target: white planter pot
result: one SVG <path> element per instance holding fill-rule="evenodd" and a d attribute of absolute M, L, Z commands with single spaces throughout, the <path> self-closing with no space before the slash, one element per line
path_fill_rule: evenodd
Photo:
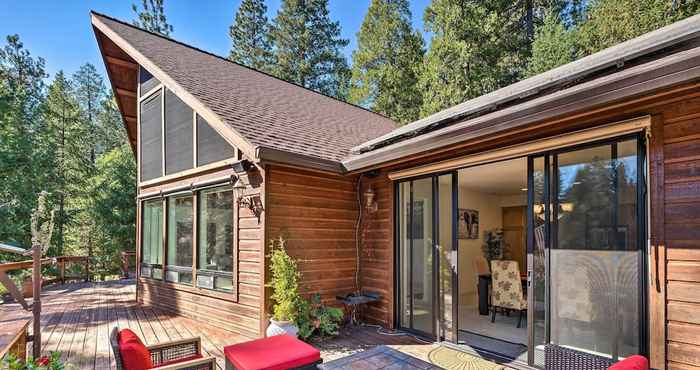
<path fill-rule="evenodd" d="M 270 318 L 270 323 L 266 331 L 266 336 L 269 337 L 277 335 L 286 334 L 296 338 L 298 333 L 298 329 L 295 324 L 291 321 L 277 321 Z"/>

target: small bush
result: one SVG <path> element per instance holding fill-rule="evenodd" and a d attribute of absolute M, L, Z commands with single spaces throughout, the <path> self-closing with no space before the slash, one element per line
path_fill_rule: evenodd
<path fill-rule="evenodd" d="M 37 360 L 31 359 L 31 358 L 25 361 L 19 359 L 12 355 L 6 356 L 2 363 L 2 368 L 10 370 L 62 370 L 65 368 L 64 364 L 60 362 L 60 352 L 51 352 L 50 356 L 41 358 Z"/>

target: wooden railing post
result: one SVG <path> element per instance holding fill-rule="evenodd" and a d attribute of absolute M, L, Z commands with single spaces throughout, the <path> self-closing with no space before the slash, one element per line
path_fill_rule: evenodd
<path fill-rule="evenodd" d="M 86 282 L 90 281 L 90 269 L 89 264 L 90 262 L 89 257 L 85 257 L 85 280 Z"/>
<path fill-rule="evenodd" d="M 40 320 L 41 314 L 41 292 L 42 276 L 41 272 L 42 266 L 41 256 L 42 250 L 41 245 L 35 243 L 32 247 L 33 251 L 32 274 L 33 302 L 32 306 L 33 318 L 33 335 L 32 352 L 33 358 L 38 359 L 41 354 L 41 324 Z"/>
<path fill-rule="evenodd" d="M 62 284 L 65 284 L 65 260 L 61 258 L 59 261 L 59 272 L 60 280 Z"/>

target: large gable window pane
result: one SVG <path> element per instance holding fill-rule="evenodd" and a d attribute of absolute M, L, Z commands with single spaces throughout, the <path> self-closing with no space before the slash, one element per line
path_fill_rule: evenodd
<path fill-rule="evenodd" d="M 166 89 L 165 102 L 165 157 L 166 175 L 193 168 L 193 131 L 192 127 L 193 123 L 193 112 L 191 108 L 170 91 Z"/>
<path fill-rule="evenodd" d="M 141 96 L 145 96 L 148 92 L 161 83 L 151 74 L 147 70 L 140 66 L 139 65 L 139 70 L 140 92 Z"/>
<path fill-rule="evenodd" d="M 208 123 L 208 122 L 198 115 L 197 118 L 197 165 L 200 166 L 234 157 L 234 148 L 213 129 Z"/>
<path fill-rule="evenodd" d="M 140 114 L 141 156 L 141 181 L 154 179 L 162 176 L 162 145 L 161 92 L 157 92 L 152 96 L 141 103 L 140 110 Z"/>

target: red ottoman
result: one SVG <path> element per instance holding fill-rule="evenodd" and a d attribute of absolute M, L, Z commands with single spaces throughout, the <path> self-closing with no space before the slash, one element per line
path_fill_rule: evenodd
<path fill-rule="evenodd" d="M 315 369 L 318 364 L 322 363 L 319 350 L 289 335 L 279 335 L 224 347 L 224 353 L 226 360 L 226 370 L 273 370 L 296 369 Z"/>

